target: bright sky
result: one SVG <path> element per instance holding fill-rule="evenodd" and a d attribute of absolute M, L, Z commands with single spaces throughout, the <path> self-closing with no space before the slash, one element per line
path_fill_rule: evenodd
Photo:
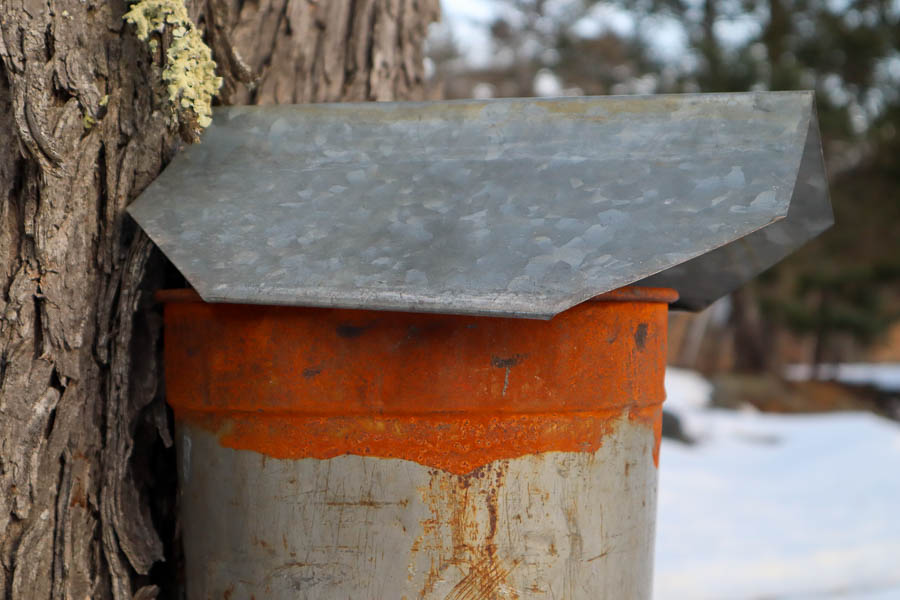
<path fill-rule="evenodd" d="M 442 0 L 442 21 L 449 27 L 452 32 L 461 52 L 471 64 L 484 65 L 490 56 L 490 49 L 489 24 L 496 16 L 496 5 L 490 0 Z"/>
<path fill-rule="evenodd" d="M 489 26 L 499 13 L 499 3 L 495 0 L 442 0 L 443 21 L 451 29 L 461 51 L 471 64 L 483 65 L 491 59 Z M 686 51 L 687 42 L 684 29 L 675 19 L 660 17 L 651 17 L 644 22 L 644 34 L 654 52 L 663 57 L 678 57 Z M 576 25 L 576 31 L 585 36 L 593 36 L 605 30 L 611 30 L 622 35 L 632 35 L 636 26 L 634 17 L 627 11 L 608 3 L 599 2 L 594 8 L 590 16 Z M 716 31 L 725 44 L 736 42 L 753 33 L 758 25 L 752 17 L 747 16 L 731 21 L 720 21 L 716 26 Z"/>

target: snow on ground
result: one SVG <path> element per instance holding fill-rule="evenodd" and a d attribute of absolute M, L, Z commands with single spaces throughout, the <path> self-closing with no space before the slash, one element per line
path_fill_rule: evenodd
<path fill-rule="evenodd" d="M 835 413 L 819 415 L 776 415 L 708 408 L 710 384 L 694 372 L 670 368 L 666 376 L 666 408 L 680 417 L 686 432 L 698 440 L 692 447 L 665 438 L 661 452 L 654 594 L 655 600 L 752 599 L 783 600 L 841 599 L 866 600 L 900 599 L 900 424 L 865 413 Z"/>
<path fill-rule="evenodd" d="M 845 363 L 820 365 L 820 373 L 827 378 L 850 384 L 870 384 L 887 391 L 900 391 L 900 364 L 894 363 L 883 363 L 879 364 L 867 363 Z M 809 380 L 812 375 L 812 368 L 808 365 L 790 365 L 786 370 L 785 374 L 788 379 L 795 380 Z"/>

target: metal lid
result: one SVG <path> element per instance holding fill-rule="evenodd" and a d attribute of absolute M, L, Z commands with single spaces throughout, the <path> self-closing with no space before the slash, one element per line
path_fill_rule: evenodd
<path fill-rule="evenodd" d="M 630 284 L 677 288 L 684 308 L 701 308 L 778 261 L 833 223 L 812 92 L 765 93 L 281 106 L 221 108 L 201 143 L 184 149 L 128 210 L 206 301 L 339 307 L 548 318 L 591 297 Z"/>

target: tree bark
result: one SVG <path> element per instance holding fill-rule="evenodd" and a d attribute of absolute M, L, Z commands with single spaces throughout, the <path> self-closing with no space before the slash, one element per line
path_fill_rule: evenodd
<path fill-rule="evenodd" d="M 177 149 L 177 135 L 166 123 L 160 80 L 162 49 L 152 53 L 123 22 L 124 0 L 3 0 L 0 19 L 0 286 L 0 600 L 41 600 L 47 598 L 153 598 L 174 588 L 174 464 L 167 415 L 160 384 L 160 318 L 151 295 L 170 275 L 164 259 L 122 211 L 157 174 Z M 205 32 L 225 82 L 221 96 L 224 102 L 249 103 L 414 99 L 423 95 L 423 43 L 428 23 L 438 18 L 438 0 L 197 0 L 188 7 Z"/>

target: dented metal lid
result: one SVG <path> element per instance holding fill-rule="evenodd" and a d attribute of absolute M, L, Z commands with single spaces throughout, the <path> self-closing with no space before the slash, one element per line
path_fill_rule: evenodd
<path fill-rule="evenodd" d="M 280 106 L 221 108 L 201 143 L 184 149 L 128 210 L 206 301 L 380 309 L 547 318 L 594 296 L 630 284 L 677 288 L 684 308 L 701 308 L 780 260 L 833 223 L 812 92 L 765 93 Z"/>

